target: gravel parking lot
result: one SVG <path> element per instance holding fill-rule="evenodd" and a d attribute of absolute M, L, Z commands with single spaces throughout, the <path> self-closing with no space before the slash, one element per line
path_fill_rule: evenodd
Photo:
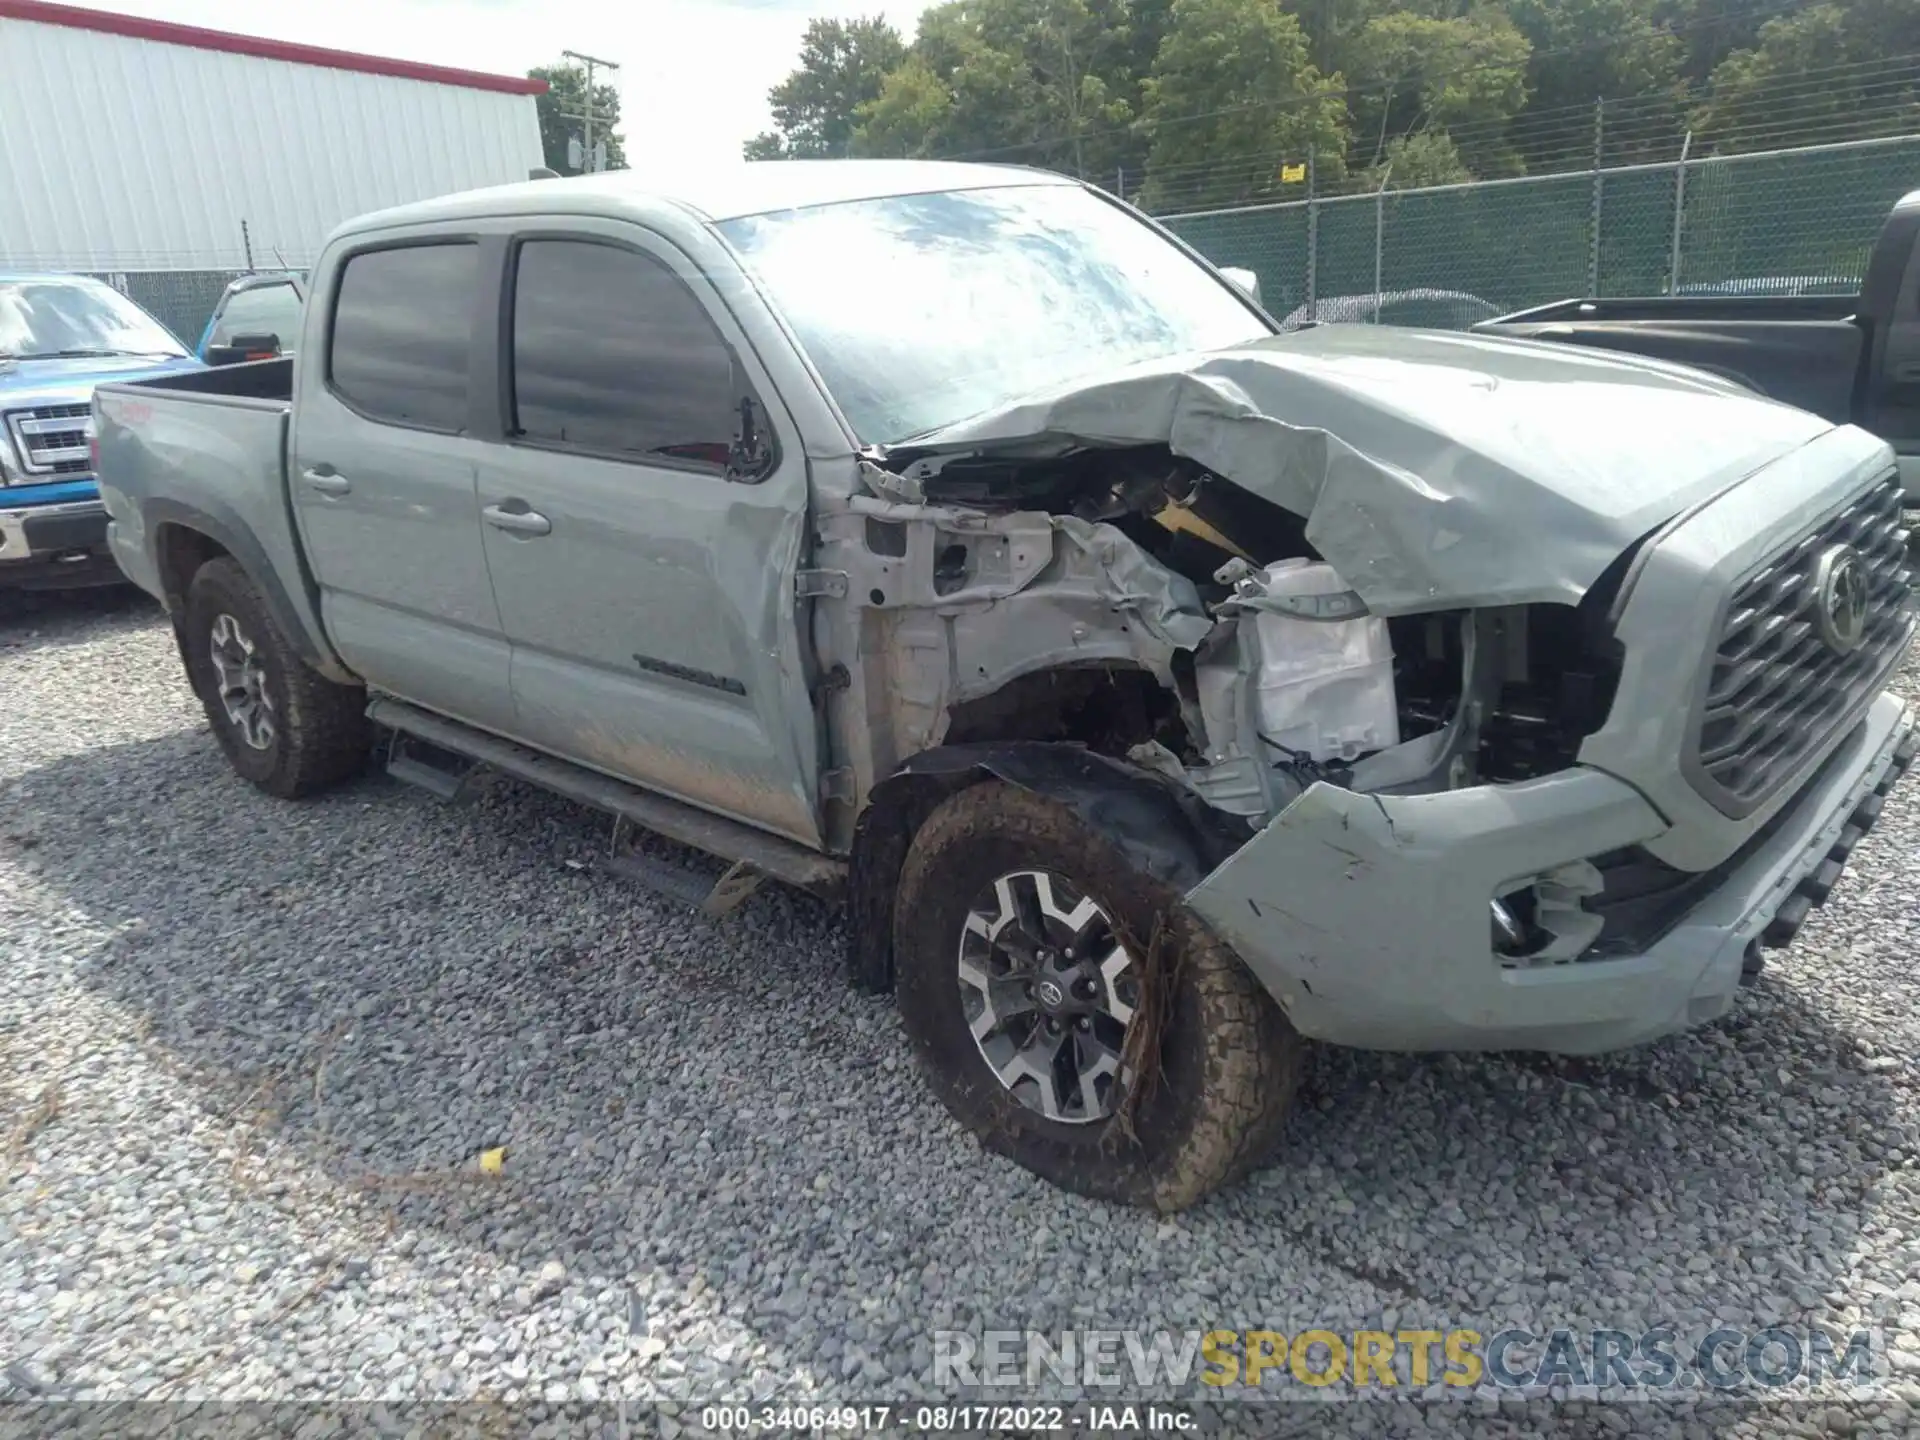
<path fill-rule="evenodd" d="M 1919 794 L 1898 791 L 1834 897 L 1724 1021 L 1695 1034 L 1596 1062 L 1320 1054 L 1281 1157 L 1245 1185 L 1175 1219 L 1114 1210 L 1061 1194 L 974 1145 L 925 1093 L 889 1005 L 845 990 L 837 916 L 813 901 L 766 891 L 721 926 L 591 868 L 606 831 L 589 813 L 505 781 L 452 808 L 375 774 L 314 803 L 276 803 L 231 775 L 181 677 L 167 625 L 144 600 L 119 593 L 0 606 L 0 1393 L 89 1397 L 458 1397 L 907 1400 L 931 1396 L 931 1333 L 944 1328 L 1387 1329 L 1813 1325 L 1885 1327 L 1894 1381 L 1878 1403 L 1672 1422 L 1672 1432 L 1912 1428 L 1905 1401 L 1920 1403 Z M 1345 1406 L 1349 1431 L 1604 1434 L 1641 1424 L 1615 1407 L 1521 1414 L 1455 1395 L 1447 1406 Z M 476 1172 L 489 1146 L 507 1150 L 498 1178 Z"/>

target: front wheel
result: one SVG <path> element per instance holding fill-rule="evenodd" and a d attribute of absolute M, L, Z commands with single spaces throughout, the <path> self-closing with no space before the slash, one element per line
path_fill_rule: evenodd
<path fill-rule="evenodd" d="M 941 1101 L 987 1146 L 1064 1188 L 1090 1196 L 1174 1212 L 1240 1176 L 1271 1154 L 1298 1083 L 1304 1043 L 1234 954 L 1165 889 L 1129 865 L 1115 848 L 1067 807 L 1010 784 L 988 781 L 944 801 L 920 829 L 904 866 L 894 908 L 897 997 L 905 1026 Z"/>
<path fill-rule="evenodd" d="M 363 767 L 371 740 L 362 689 L 329 681 L 305 663 L 277 623 L 244 569 L 224 556 L 209 561 L 194 574 L 176 633 L 185 668 L 217 739 L 235 770 L 262 790 L 282 798 L 296 798 L 342 780 Z"/>

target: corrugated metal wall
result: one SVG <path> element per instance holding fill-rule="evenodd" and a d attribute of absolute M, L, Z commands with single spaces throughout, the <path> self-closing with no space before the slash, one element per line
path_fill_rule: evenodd
<path fill-rule="evenodd" d="M 237 270 L 246 264 L 241 225 L 247 221 L 255 266 L 306 266 L 331 227 L 359 213 L 463 189 L 524 179 L 542 160 L 534 97 L 226 53 L 0 17 L 0 267 L 100 271 Z"/>

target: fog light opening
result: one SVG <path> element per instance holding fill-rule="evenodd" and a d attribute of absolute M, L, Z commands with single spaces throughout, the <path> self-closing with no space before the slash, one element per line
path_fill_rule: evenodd
<path fill-rule="evenodd" d="M 1523 958 L 1539 953 L 1553 938 L 1537 924 L 1538 897 L 1532 885 L 1490 900 L 1492 948 L 1502 958 Z"/>

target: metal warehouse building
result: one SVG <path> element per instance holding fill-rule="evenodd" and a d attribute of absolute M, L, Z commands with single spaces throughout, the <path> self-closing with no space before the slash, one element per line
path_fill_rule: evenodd
<path fill-rule="evenodd" d="M 0 0 L 0 270 L 65 270 L 98 274 L 119 286 L 191 342 L 227 280 L 246 269 L 306 268 L 330 228 L 357 213 L 464 189 L 525 179 L 543 160 L 534 96 L 547 88 L 540 82 L 294 45 L 32 0 Z"/>

